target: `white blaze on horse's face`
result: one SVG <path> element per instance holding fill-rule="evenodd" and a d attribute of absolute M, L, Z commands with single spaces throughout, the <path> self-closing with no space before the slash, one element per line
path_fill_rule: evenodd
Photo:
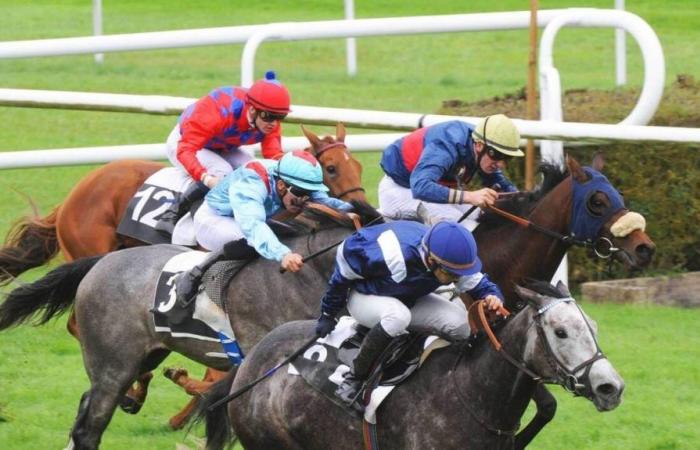
<path fill-rule="evenodd" d="M 571 371 L 585 363 L 597 354 L 598 348 L 596 341 L 597 325 L 572 301 L 558 303 L 542 315 L 541 321 L 545 336 L 554 355 L 565 370 Z M 593 402 L 599 411 L 612 410 L 621 403 L 621 396 L 624 389 L 624 382 L 607 358 L 601 358 L 592 363 L 588 376 Z M 582 367 L 573 374 L 583 383 L 586 367 Z"/>

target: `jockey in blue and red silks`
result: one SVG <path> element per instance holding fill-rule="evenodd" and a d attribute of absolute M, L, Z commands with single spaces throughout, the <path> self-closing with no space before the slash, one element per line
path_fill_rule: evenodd
<path fill-rule="evenodd" d="M 283 244 L 268 225 L 266 220 L 284 210 L 297 214 L 305 202 L 312 201 L 345 211 L 352 209 L 351 205 L 341 200 L 327 196 L 328 189 L 323 183 L 323 172 L 320 164 L 313 155 L 305 151 L 295 151 L 284 154 L 279 160 L 251 160 L 229 174 L 206 195 L 205 201 L 194 215 L 194 227 L 198 244 L 212 252 L 202 263 L 179 276 L 176 282 L 177 301 L 186 306 L 195 297 L 204 272 L 217 261 L 248 258 L 257 253 L 266 259 L 278 261 L 283 269 L 296 273 L 303 265 L 302 256 Z"/>
<path fill-rule="evenodd" d="M 166 143 L 167 155 L 172 164 L 188 174 L 195 182 L 161 217 L 155 229 L 172 233 L 176 223 L 190 208 L 192 203 L 200 199 L 227 174 L 252 158 L 251 154 L 242 150 L 239 146 L 261 142 L 263 159 L 279 159 L 283 154 L 281 146 L 281 122 L 290 111 L 290 95 L 285 86 L 276 79 L 274 72 L 268 72 L 265 79 L 257 81 L 250 89 L 231 86 L 217 88 L 187 108 L 181 115 L 178 122 L 170 134 Z"/>
<path fill-rule="evenodd" d="M 444 219 L 455 221 L 474 205 L 481 207 L 494 204 L 498 191 L 510 192 L 518 190 L 502 173 L 507 161 L 514 156 L 523 156 L 523 152 L 518 148 L 520 139 L 519 132 L 510 119 L 503 114 L 483 118 L 474 129 L 472 125 L 459 121 L 450 121 L 419 129 L 389 145 L 383 152 L 381 164 L 385 174 L 379 185 L 378 194 L 380 211 L 390 218 L 415 218 L 421 204 L 426 208 L 430 224 Z M 467 190 L 466 185 L 471 181 L 475 174 L 479 175 L 484 188 L 476 190 Z M 477 222 L 468 219 L 464 224 L 470 231 L 475 228 Z"/>

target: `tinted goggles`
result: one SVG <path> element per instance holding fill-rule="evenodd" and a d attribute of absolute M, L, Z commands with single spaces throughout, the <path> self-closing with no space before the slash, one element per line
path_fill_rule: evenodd
<path fill-rule="evenodd" d="M 288 185 L 288 190 L 293 196 L 298 198 L 305 197 L 310 197 L 312 193 L 313 192 L 293 185 Z"/>
<path fill-rule="evenodd" d="M 272 113 L 273 112 L 266 111 L 262 110 L 264 111 L 259 111 L 258 116 L 265 122 L 271 123 L 271 122 L 284 120 L 286 118 L 287 114 Z"/>
<path fill-rule="evenodd" d="M 486 152 L 490 159 L 491 159 L 495 161 L 506 161 L 511 159 L 513 157 L 510 155 L 508 155 L 499 151 L 493 147 L 489 146 L 486 146 Z"/>

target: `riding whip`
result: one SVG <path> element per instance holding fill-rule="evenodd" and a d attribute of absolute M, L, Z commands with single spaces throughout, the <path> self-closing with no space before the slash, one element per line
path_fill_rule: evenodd
<path fill-rule="evenodd" d="M 233 400 L 249 390 L 260 382 L 274 374 L 277 370 L 290 362 L 307 350 L 310 346 L 314 344 L 318 338 L 315 334 L 311 339 L 304 343 L 303 346 L 294 352 L 280 363 L 267 371 L 261 376 L 252 382 L 240 389 L 218 400 L 207 408 L 208 411 L 212 411 L 221 406 Z"/>

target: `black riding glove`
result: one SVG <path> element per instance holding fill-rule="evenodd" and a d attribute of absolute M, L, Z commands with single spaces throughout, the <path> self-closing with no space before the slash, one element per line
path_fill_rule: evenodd
<path fill-rule="evenodd" d="M 335 327 L 337 323 L 337 321 L 334 317 L 329 315 L 325 313 L 322 313 L 318 320 L 316 327 L 316 335 L 320 337 L 324 337 L 331 333 Z"/>

